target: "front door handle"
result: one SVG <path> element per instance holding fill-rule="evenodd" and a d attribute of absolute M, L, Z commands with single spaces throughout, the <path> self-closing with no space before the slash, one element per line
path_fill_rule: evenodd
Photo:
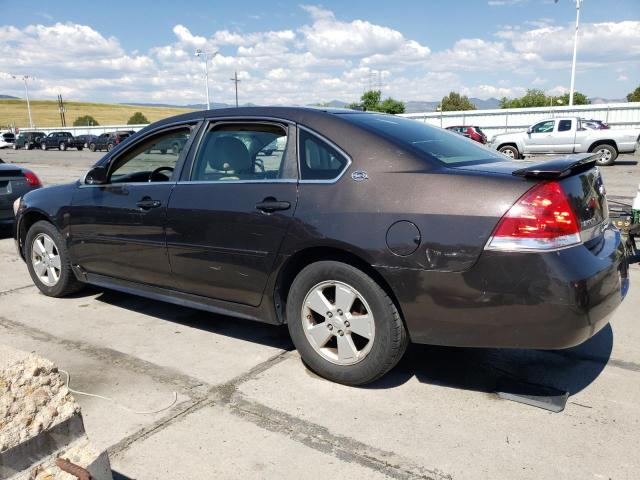
<path fill-rule="evenodd" d="M 140 209 L 147 210 L 160 207 L 162 203 L 158 200 L 154 200 L 150 198 L 146 197 L 140 201 L 136 204 Z"/>
<path fill-rule="evenodd" d="M 256 209 L 266 213 L 271 213 L 275 211 L 288 210 L 291 206 L 290 202 L 284 201 L 279 201 L 273 197 L 266 197 L 263 201 L 256 204 Z"/>

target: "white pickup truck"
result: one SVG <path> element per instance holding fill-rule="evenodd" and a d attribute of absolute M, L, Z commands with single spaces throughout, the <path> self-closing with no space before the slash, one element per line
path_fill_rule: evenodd
<path fill-rule="evenodd" d="M 539 155 L 595 152 L 601 155 L 597 163 L 601 165 L 612 165 L 619 153 L 633 153 L 640 148 L 640 129 L 613 129 L 593 130 L 585 128 L 581 125 L 581 119 L 577 117 L 559 117 L 542 121 L 533 125 L 525 132 L 499 134 L 491 138 L 489 146 L 508 156 L 516 159 L 531 155 Z"/>

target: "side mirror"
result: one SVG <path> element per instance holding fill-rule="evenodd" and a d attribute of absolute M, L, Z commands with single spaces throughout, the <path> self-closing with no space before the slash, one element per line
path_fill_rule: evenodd
<path fill-rule="evenodd" d="M 103 166 L 97 166 L 88 171 L 85 177 L 85 184 L 92 185 L 98 185 L 107 183 L 107 169 Z"/>
<path fill-rule="evenodd" d="M 532 128 L 528 128 L 526 132 L 527 134 L 531 134 L 532 132 Z"/>

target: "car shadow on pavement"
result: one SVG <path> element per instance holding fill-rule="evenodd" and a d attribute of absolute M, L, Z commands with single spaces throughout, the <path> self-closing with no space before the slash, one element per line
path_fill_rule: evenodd
<path fill-rule="evenodd" d="M 542 389 L 553 389 L 573 395 L 590 385 L 600 374 L 609 360 L 613 344 L 612 326 L 608 325 L 586 342 L 576 347 L 562 350 L 539 350 L 447 347 L 420 345 L 411 345 L 403 359 L 396 368 L 379 380 L 365 388 L 391 388 L 403 384 L 413 377 L 417 378 L 420 382 L 454 388 L 492 393 L 499 390 L 505 393 L 517 393 L 522 384 L 538 386 Z"/>
<path fill-rule="evenodd" d="M 95 300 L 146 315 L 208 332 L 222 335 L 285 350 L 293 350 L 294 348 L 289 336 L 287 327 L 262 323 L 203 311 L 115 291 L 99 289 L 95 287 L 89 287 L 85 293 L 85 290 L 76 295 L 83 296 L 87 293 L 94 295 L 99 293 Z"/>
<path fill-rule="evenodd" d="M 638 164 L 638 161 L 634 160 L 617 160 L 616 159 L 615 164 L 616 165 L 624 166 L 623 165 L 629 166 L 633 166 Z"/>
<path fill-rule="evenodd" d="M 13 236 L 13 226 L 9 224 L 0 224 L 0 240 L 10 238 Z"/>

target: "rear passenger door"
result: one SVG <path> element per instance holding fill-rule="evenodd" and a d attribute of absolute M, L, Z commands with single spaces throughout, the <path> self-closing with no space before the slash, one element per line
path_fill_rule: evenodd
<path fill-rule="evenodd" d="M 297 199 L 297 163 L 294 125 L 283 122 L 270 122 L 247 119 L 240 121 L 226 121 L 212 122 L 203 129 L 197 150 L 190 152 L 190 159 L 170 198 L 167 214 L 167 244 L 171 269 L 178 288 L 185 292 L 210 298 L 254 306 L 259 305 L 268 279 L 296 207 Z M 273 141 L 286 143 L 285 150 L 273 149 Z"/>
<path fill-rule="evenodd" d="M 576 130 L 576 119 L 561 119 L 556 122 L 556 128 L 552 137 L 549 138 L 550 150 L 553 153 L 571 153 L 574 151 Z"/>

